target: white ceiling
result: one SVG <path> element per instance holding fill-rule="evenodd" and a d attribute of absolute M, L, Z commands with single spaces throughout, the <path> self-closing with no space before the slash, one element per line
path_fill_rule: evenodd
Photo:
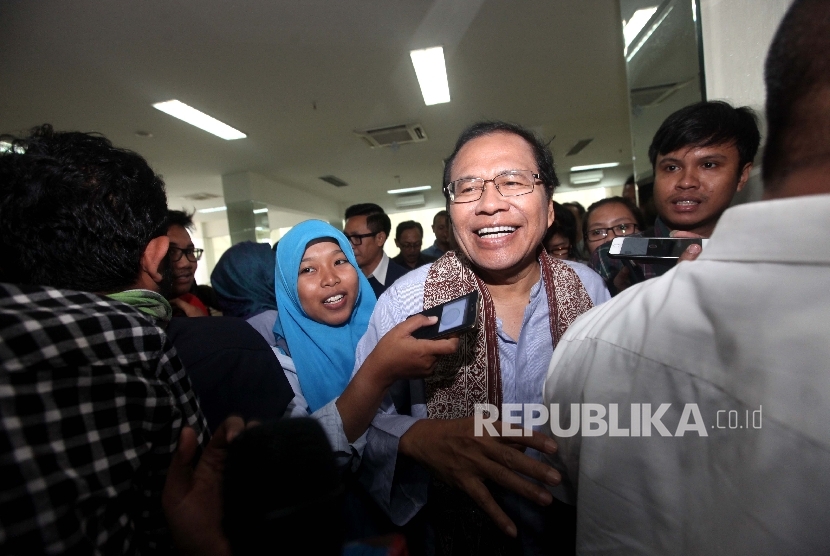
<path fill-rule="evenodd" d="M 192 202 L 182 197 L 199 191 L 222 195 L 221 175 L 249 171 L 344 206 L 371 200 L 394 212 L 394 201 L 386 189 L 431 184 L 427 206 L 440 206 L 442 163 L 462 128 L 482 118 L 516 121 L 550 139 L 563 182 L 570 166 L 615 161 L 623 163 L 620 175 L 629 173 L 631 157 L 628 104 L 619 3 L 611 0 L 382 0 L 182 1 L 4 0 L 0 3 L 0 132 L 17 133 L 46 121 L 61 130 L 100 131 L 118 145 L 140 152 L 167 181 L 171 207 L 202 207 L 221 205 L 222 200 Z M 409 49 L 444 45 L 452 102 L 425 107 L 409 57 Z M 151 103 L 177 98 L 247 133 L 247 139 L 226 142 L 153 109 Z M 422 123 L 429 138 L 427 142 L 370 150 L 352 131 L 405 123 Z M 583 137 L 595 140 L 575 157 L 564 154 Z M 331 173 L 350 184 L 338 189 L 317 179 Z M 153 138 L 137 137 L 136 131 L 150 132 Z"/>

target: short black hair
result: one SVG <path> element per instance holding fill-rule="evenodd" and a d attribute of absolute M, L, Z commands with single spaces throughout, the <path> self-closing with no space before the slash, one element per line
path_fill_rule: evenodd
<path fill-rule="evenodd" d="M 822 100 L 830 96 L 830 4 L 825 0 L 797 0 L 792 3 L 773 38 L 765 65 L 767 137 L 762 166 L 763 177 L 766 189 L 775 189 L 790 170 L 830 160 L 830 140 L 827 133 L 830 128 L 830 111 Z"/>
<path fill-rule="evenodd" d="M 391 230 L 391 220 L 385 212 L 383 208 L 376 204 L 372 203 L 362 203 L 349 206 L 346 210 L 345 219 L 347 220 L 355 216 L 367 216 L 366 222 L 367 226 L 372 233 L 376 234 L 382 231 L 389 237 Z"/>
<path fill-rule="evenodd" d="M 547 199 L 551 199 L 555 188 L 560 184 L 556 175 L 553 157 L 549 147 L 549 142 L 544 142 L 531 131 L 519 125 L 502 121 L 482 121 L 474 124 L 465 129 L 459 137 L 451 154 L 445 161 L 443 178 L 444 194 L 449 203 L 449 195 L 445 186 L 450 183 L 453 163 L 458 153 L 465 144 L 476 138 L 497 133 L 504 133 L 517 135 L 526 141 L 532 149 L 540 177 L 544 185 Z"/>
<path fill-rule="evenodd" d="M 547 231 L 542 242 L 545 246 L 551 238 L 557 234 L 562 234 L 569 240 L 570 246 L 569 256 L 573 255 L 576 248 L 577 240 L 577 226 L 576 219 L 572 213 L 563 204 L 553 201 L 554 221 Z"/>
<path fill-rule="evenodd" d="M 360 204 L 355 204 L 348 207 L 345 212 L 345 219 L 347 220 L 354 216 L 375 214 L 376 213 L 385 213 L 384 209 L 378 205 L 373 203 L 358 203 Z"/>
<path fill-rule="evenodd" d="M 649 148 L 649 157 L 653 170 L 656 166 L 657 156 L 667 154 L 687 146 L 697 146 L 701 147 L 715 145 L 734 144 L 739 154 L 739 175 L 745 165 L 752 162 L 757 152 L 760 142 L 760 135 L 756 114 L 748 107 L 735 108 L 723 101 L 703 101 L 684 107 L 668 116 L 658 129 Z"/>
<path fill-rule="evenodd" d="M 402 233 L 409 229 L 418 229 L 423 238 L 423 228 L 421 224 L 416 221 L 412 220 L 407 220 L 409 221 L 404 221 L 398 224 L 396 228 L 396 232 L 395 239 L 399 240 Z"/>
<path fill-rule="evenodd" d="M 60 288 L 99 293 L 121 291 L 133 286 L 140 276 L 142 255 L 152 238 L 166 235 L 167 202 L 164 183 L 141 156 L 131 151 L 114 147 L 109 140 L 98 134 L 74 132 L 57 132 L 48 124 L 33 129 L 26 138 L 2 137 L 13 145 L 0 155 L 0 281 L 22 284 L 45 285 Z"/>
<path fill-rule="evenodd" d="M 449 214 L 447 210 L 441 210 L 435 214 L 433 218 L 433 222 L 434 222 L 436 218 L 441 217 L 449 219 Z"/>
<path fill-rule="evenodd" d="M 642 211 L 634 202 L 627 198 L 619 196 L 615 196 L 602 199 L 590 205 L 582 219 L 582 232 L 584 240 L 588 241 L 588 222 L 591 213 L 602 206 L 614 203 L 624 205 L 631 212 L 635 219 L 639 232 L 646 229 L 644 216 Z"/>
<path fill-rule="evenodd" d="M 229 445 L 224 468 L 223 501 L 223 527 L 235 556 L 262 554 L 266 547 L 274 547 L 275 541 L 287 546 L 302 545 L 309 554 L 340 555 L 345 539 L 345 521 L 342 507 L 344 487 L 326 434 L 316 420 L 307 417 L 277 420 L 243 430 Z"/>
<path fill-rule="evenodd" d="M 195 212 L 187 213 L 186 211 L 172 210 L 168 210 L 167 219 L 167 225 L 168 229 L 172 226 L 177 225 L 189 230 L 192 230 L 194 226 L 193 219 Z"/>

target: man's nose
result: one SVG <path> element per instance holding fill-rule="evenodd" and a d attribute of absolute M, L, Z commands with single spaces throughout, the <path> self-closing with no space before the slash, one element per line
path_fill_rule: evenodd
<path fill-rule="evenodd" d="M 476 206 L 477 212 L 489 213 L 501 210 L 503 210 L 507 203 L 505 198 L 499 192 L 492 181 L 486 183 L 479 200 L 477 201 Z"/>
<path fill-rule="evenodd" d="M 698 187 L 700 184 L 698 172 L 695 168 L 685 168 L 680 171 L 678 178 L 677 187 L 685 189 Z"/>

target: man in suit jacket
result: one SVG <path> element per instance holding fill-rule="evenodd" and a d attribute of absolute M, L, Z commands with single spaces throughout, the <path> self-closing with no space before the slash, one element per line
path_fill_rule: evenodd
<path fill-rule="evenodd" d="M 407 272 L 405 268 L 389 259 L 383 250 L 383 246 L 391 231 L 391 221 L 380 206 L 372 203 L 365 203 L 350 206 L 345 213 L 346 222 L 344 232 L 351 242 L 358 265 L 371 284 L 377 298 L 398 278 Z"/>

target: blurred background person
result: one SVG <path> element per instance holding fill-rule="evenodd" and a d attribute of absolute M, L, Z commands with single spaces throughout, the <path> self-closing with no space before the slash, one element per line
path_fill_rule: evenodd
<path fill-rule="evenodd" d="M 168 299 L 173 309 L 173 316 L 183 316 L 194 317 L 209 316 L 209 311 L 207 307 L 196 295 L 195 273 L 203 250 L 195 247 L 188 230 L 193 228 L 192 214 L 176 210 L 168 210 L 168 228 L 167 233 L 170 243 L 168 255 L 172 269 L 172 288 Z"/>

